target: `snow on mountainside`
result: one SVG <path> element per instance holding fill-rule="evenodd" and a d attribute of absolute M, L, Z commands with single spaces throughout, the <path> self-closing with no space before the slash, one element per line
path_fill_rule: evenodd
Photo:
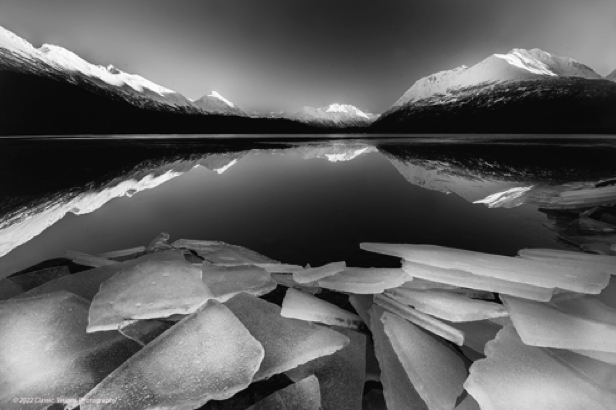
<path fill-rule="evenodd" d="M 0 27 L 0 51 L 9 51 L 2 53 L 2 64 L 31 73 L 50 76 L 64 76 L 78 83 L 84 81 L 88 84 L 119 96 L 135 105 L 151 108 L 169 108 L 194 113 L 237 114 L 242 111 L 236 108 L 228 110 L 226 105 L 222 107 L 206 107 L 195 104 L 181 94 L 157 84 L 138 75 L 124 72 L 111 65 L 105 67 L 98 65 L 92 64 L 70 51 L 60 46 L 45 44 L 37 49 L 28 42 L 10 31 Z M 233 108 L 232 104 L 216 93 L 215 98 L 224 100 Z"/>
<path fill-rule="evenodd" d="M 464 88 L 505 82 L 560 77 L 579 77 L 587 79 L 601 79 L 602 77 L 587 66 L 567 57 L 562 57 L 554 55 L 539 49 L 514 49 L 506 54 L 495 54 L 471 67 L 462 66 L 453 70 L 443 71 L 419 80 L 393 105 L 394 108 L 413 102 L 439 95 L 448 94 Z"/>
<path fill-rule="evenodd" d="M 616 71 L 615 69 L 612 73 L 605 77 L 608 80 L 616 82 Z"/>
<path fill-rule="evenodd" d="M 206 95 L 197 100 L 193 101 L 194 105 L 208 112 L 213 112 L 245 116 L 246 114 L 232 103 L 217 92 L 213 91 L 210 95 Z"/>
<path fill-rule="evenodd" d="M 369 113 L 365 113 L 351 105 L 334 103 L 326 107 L 317 108 L 309 107 L 304 107 L 303 110 L 289 117 L 312 125 L 341 127 L 356 126 L 366 126 L 373 122 L 379 116 Z"/>

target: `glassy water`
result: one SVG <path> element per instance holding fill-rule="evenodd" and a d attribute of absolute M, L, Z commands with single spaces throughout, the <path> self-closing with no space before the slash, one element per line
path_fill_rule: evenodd
<path fill-rule="evenodd" d="M 344 259 L 349 266 L 396 266 L 397 261 L 359 250 L 359 242 L 426 243 L 512 256 L 525 247 L 572 248 L 572 242 L 563 240 L 563 230 L 555 229 L 554 214 L 540 212 L 538 199 L 553 193 L 601 183 L 608 184 L 616 175 L 616 137 L 536 136 L 449 136 L 442 136 L 359 139 L 335 138 L 313 140 L 299 136 L 284 138 L 265 136 L 210 138 L 202 137 L 111 136 L 106 138 L 0 139 L 0 278 L 46 259 L 62 256 L 66 248 L 93 254 L 147 244 L 159 233 L 166 230 L 173 240 L 182 238 L 224 241 L 246 247 L 286 263 L 319 265 Z M 523 196 L 508 207 L 490 208 L 475 201 L 516 188 L 528 189 L 536 196 Z"/>

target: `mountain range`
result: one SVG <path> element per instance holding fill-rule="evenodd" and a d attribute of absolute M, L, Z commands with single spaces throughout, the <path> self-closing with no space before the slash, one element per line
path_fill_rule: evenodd
<path fill-rule="evenodd" d="M 305 107 L 299 112 L 249 116 L 241 109 L 215 91 L 194 101 L 178 93 L 135 74 L 129 74 L 111 65 L 106 67 L 90 63 L 70 51 L 58 46 L 45 44 L 38 49 L 15 34 L 0 27 L 0 135 L 51 134 L 172 133 L 327 133 L 332 132 L 395 133 L 616 133 L 616 70 L 604 78 L 587 66 L 570 58 L 557 56 L 538 49 L 514 49 L 505 54 L 495 54 L 470 67 L 464 66 L 436 73 L 418 80 L 387 110 L 379 115 L 364 112 L 352 105 L 336 103 L 321 108 Z"/>

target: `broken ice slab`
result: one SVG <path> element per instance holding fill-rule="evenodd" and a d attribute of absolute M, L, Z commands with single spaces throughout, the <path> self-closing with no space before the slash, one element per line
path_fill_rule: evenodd
<path fill-rule="evenodd" d="M 115 332 L 87 334 L 86 330 L 89 301 L 67 292 L 57 292 L 36 297 L 0 302 L 0 406 L 3 410 L 44 409 L 48 404 L 40 403 L 13 403 L 14 398 L 38 398 L 44 400 L 51 399 L 53 403 L 59 397 L 75 401 L 75 408 L 78 400 L 118 366 L 139 350 L 140 346 L 136 343 Z"/>
<path fill-rule="evenodd" d="M 255 381 L 265 379 L 275 374 L 285 372 L 309 361 L 325 355 L 329 355 L 341 349 L 349 343 L 349 339 L 340 333 L 330 329 L 300 320 L 284 318 L 280 314 L 281 308 L 271 303 L 244 293 L 240 293 L 225 303 L 251 333 L 263 346 L 265 350 L 265 357 L 255 377 Z"/>
<path fill-rule="evenodd" d="M 616 257 L 612 256 L 598 255 L 571 251 L 551 249 L 522 249 L 517 253 L 521 258 L 526 259 L 549 263 L 560 264 L 570 264 L 570 266 L 578 266 L 585 269 L 604 270 L 610 273 L 611 275 L 616 276 Z"/>
<path fill-rule="evenodd" d="M 612 233 L 616 232 L 616 226 L 605 222 L 600 221 L 587 217 L 581 216 L 577 222 L 578 224 L 578 228 L 582 233 L 595 234 L 599 234 Z"/>
<path fill-rule="evenodd" d="M 194 251 L 200 256 L 209 262 L 224 266 L 229 266 L 251 264 L 274 264 L 278 262 L 273 260 L 254 251 L 240 246 L 228 244 L 220 241 L 206 241 L 181 239 L 172 243 L 173 248 L 186 249 Z"/>
<path fill-rule="evenodd" d="M 385 332 L 411 382 L 430 410 L 452 410 L 455 406 L 457 398 L 462 394 L 463 390 L 462 386 L 467 376 L 466 369 L 462 360 L 452 351 L 431 336 L 423 332 L 414 325 L 394 314 L 386 312 L 381 319 L 384 325 Z"/>
<path fill-rule="evenodd" d="M 242 265 L 229 267 L 219 266 L 206 262 L 201 265 L 202 275 L 202 281 L 209 289 L 216 300 L 224 302 L 239 293 L 244 292 L 249 293 L 255 296 L 260 296 L 268 293 L 274 290 L 277 284 L 264 269 L 251 265 Z"/>
<path fill-rule="evenodd" d="M 546 288 L 477 275 L 466 271 L 440 268 L 436 267 L 412 262 L 404 261 L 402 269 L 406 271 L 411 275 L 434 281 L 438 281 L 452 285 L 459 286 L 492 292 L 507 294 L 528 299 L 542 301 L 550 301 L 554 288 Z"/>
<path fill-rule="evenodd" d="M 92 332 L 108 330 L 117 330 L 123 321 L 127 319 L 149 319 L 162 318 L 177 314 L 188 314 L 192 313 L 207 300 L 214 297 L 202 280 L 202 272 L 200 267 L 184 262 L 146 261 L 119 272 L 101 284 L 100 289 L 92 301 L 87 332 Z"/>
<path fill-rule="evenodd" d="M 346 264 L 344 261 L 327 264 L 320 267 L 304 269 L 293 273 L 293 278 L 296 282 L 301 283 L 305 283 L 314 282 L 342 271 L 346 268 Z"/>
<path fill-rule="evenodd" d="M 409 306 L 392 299 L 390 297 L 382 295 L 374 295 L 374 302 L 393 313 L 435 334 L 460 346 L 464 344 L 464 333 L 428 315 L 420 312 L 414 309 Z M 373 325 L 375 319 L 371 317 Z"/>
<path fill-rule="evenodd" d="M 292 274 L 286 273 L 271 273 L 270 276 L 276 283 L 289 288 L 293 288 L 300 289 L 306 292 L 314 294 L 320 293 L 322 289 L 318 285 L 318 283 L 308 283 L 302 284 L 297 282 L 293 280 Z"/>
<path fill-rule="evenodd" d="M 494 339 L 496 335 L 503 327 L 499 324 L 495 323 L 490 320 L 480 320 L 482 321 L 464 322 L 457 323 L 449 322 L 447 324 L 464 333 L 464 346 L 466 346 L 474 351 L 483 355 L 486 354 L 484 350 L 486 343 Z"/>
<path fill-rule="evenodd" d="M 371 326 L 375 347 L 375 352 L 381 371 L 381 380 L 383 387 L 383 392 L 388 410 L 427 410 L 428 408 L 426 404 L 422 399 L 409 379 L 407 374 L 391 344 L 390 340 L 385 333 L 384 325 L 381 319 L 385 311 L 381 306 L 375 305 L 370 310 Z"/>
<path fill-rule="evenodd" d="M 293 273 L 304 269 L 302 266 L 298 265 L 278 263 L 255 263 L 254 265 L 259 267 L 265 270 L 271 274 L 276 273 Z"/>
<path fill-rule="evenodd" d="M 66 258 L 71 259 L 74 263 L 86 266 L 95 267 L 99 267 L 113 265 L 120 262 L 113 260 L 91 255 L 84 253 L 70 250 L 66 250 L 65 253 Z"/>
<path fill-rule="evenodd" d="M 499 332 L 495 340 L 486 346 L 487 359 L 477 361 L 471 366 L 470 375 L 464 386 L 479 404 L 482 410 L 549 410 L 553 409 L 564 410 L 612 410 L 616 401 L 616 394 L 601 388 L 586 380 L 577 372 L 552 356 L 545 349 L 524 345 L 512 326 L 508 326 Z"/>
<path fill-rule="evenodd" d="M 319 381 L 314 375 L 312 375 L 272 394 L 264 399 L 249 407 L 247 410 L 321 410 L 321 397 Z"/>
<path fill-rule="evenodd" d="M 95 255 L 103 258 L 117 260 L 122 260 L 131 259 L 142 255 L 146 250 L 145 246 L 132 247 L 134 248 L 111 251 Z"/>
<path fill-rule="evenodd" d="M 360 294 L 374 294 L 381 293 L 386 289 L 397 287 L 412 279 L 412 277 L 399 268 L 348 268 L 336 274 L 322 279 L 318 281 L 319 286 L 329 289 L 344 292 Z"/>
<path fill-rule="evenodd" d="M 559 349 L 545 349 L 552 355 L 581 374 L 586 378 L 602 388 L 609 390 L 616 393 L 616 366 L 567 350 Z"/>
<path fill-rule="evenodd" d="M 605 206 L 611 204 L 616 204 L 616 186 L 606 186 L 604 187 L 594 188 L 573 190 L 561 192 L 558 196 L 551 198 L 548 203 L 542 204 L 542 207 L 546 209 L 564 209 L 589 208 L 599 206 Z"/>
<path fill-rule="evenodd" d="M 148 320 L 127 320 L 123 321 L 118 329 L 119 332 L 126 337 L 144 346 L 152 341 L 163 333 L 175 324 L 174 322 L 155 319 Z"/>
<path fill-rule="evenodd" d="M 323 410 L 361 410 L 363 392 L 365 383 L 366 367 L 365 353 L 366 349 L 366 335 L 349 329 L 333 328 L 350 339 L 350 344 L 330 355 L 315 359 L 285 373 L 294 381 L 300 380 L 312 374 L 316 376 L 319 381 L 321 394 L 321 401 Z"/>
<path fill-rule="evenodd" d="M 209 300 L 194 313 L 177 324 L 150 343 L 106 378 L 84 397 L 85 404 L 80 405 L 82 410 L 95 410 L 112 408 L 116 410 L 175 409 L 189 409 L 198 408 L 210 400 L 220 400 L 228 398 L 247 387 L 251 382 L 264 357 L 264 349 L 227 307 L 214 300 Z M 96 400 L 116 399 L 112 405 L 96 404 Z"/>
<path fill-rule="evenodd" d="M 417 290 L 442 289 L 447 289 L 449 290 L 458 289 L 458 287 L 444 283 L 436 282 L 431 281 L 419 278 L 414 278 L 411 280 L 403 283 L 400 288 L 412 289 Z"/>
<path fill-rule="evenodd" d="M 609 317 L 610 313 L 616 311 L 603 305 L 604 309 L 599 309 L 599 313 L 593 311 L 576 311 L 566 312 L 550 304 L 539 303 L 510 297 L 503 296 L 503 301 L 517 332 L 525 344 L 536 346 L 570 349 L 590 350 L 616 353 L 616 315 L 609 321 L 601 321 Z M 583 298 L 578 298 L 559 302 L 559 304 L 566 302 L 579 301 Z"/>
<path fill-rule="evenodd" d="M 28 291 L 44 284 L 50 281 L 71 274 L 67 266 L 55 266 L 31 272 L 23 273 L 11 276 L 8 279 L 19 286 L 25 291 Z"/>
<path fill-rule="evenodd" d="M 167 243 L 171 236 L 166 232 L 162 232 L 154 238 L 148 245 L 145 252 L 150 253 L 159 252 L 173 249 L 173 247 Z"/>
<path fill-rule="evenodd" d="M 8 279 L 0 279 L 0 301 L 10 299 L 18 295 L 23 294 L 23 289 L 12 281 Z"/>
<path fill-rule="evenodd" d="M 616 256 L 616 247 L 614 243 L 587 243 L 587 242 L 579 244 L 575 242 L 572 242 L 580 247 L 583 251 L 595 254 L 609 256 Z"/>
<path fill-rule="evenodd" d="M 353 329 L 357 329 L 362 322 L 360 317 L 337 306 L 306 293 L 290 288 L 289 288 L 283 301 L 281 313 L 283 317 L 290 318 L 339 326 Z"/>
<path fill-rule="evenodd" d="M 453 322 L 466 322 L 507 316 L 508 314 L 506 310 L 502 305 L 494 303 L 475 300 L 451 293 L 434 291 L 420 291 L 402 288 L 388 289 L 385 294 L 402 303 L 413 306 L 416 310 L 439 318 Z"/>
<path fill-rule="evenodd" d="M 349 297 L 349 301 L 364 323 L 369 327 L 371 320 L 369 314 L 369 310 L 373 304 L 373 296 L 368 294 L 369 295 L 360 295 L 351 294 Z"/>
<path fill-rule="evenodd" d="M 89 300 L 93 299 L 102 283 L 116 274 L 116 273 L 134 266 L 145 261 L 151 260 L 162 261 L 185 261 L 184 257 L 180 251 L 167 251 L 143 256 L 136 259 L 112 265 L 89 270 L 66 276 L 50 281 L 19 296 L 21 298 L 45 294 L 63 290 L 70 292 Z"/>
<path fill-rule="evenodd" d="M 607 284 L 610 274 L 600 270 L 589 270 L 572 266 L 558 266 L 548 263 L 514 257 L 502 256 L 431 245 L 389 244 L 373 243 L 363 243 L 359 246 L 365 250 L 400 257 L 408 261 L 441 268 L 469 272 L 478 276 L 498 279 L 546 288 L 559 288 L 584 293 L 598 294 Z"/>

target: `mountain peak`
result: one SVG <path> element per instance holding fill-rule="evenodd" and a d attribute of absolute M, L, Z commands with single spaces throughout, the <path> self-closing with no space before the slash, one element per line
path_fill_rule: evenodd
<path fill-rule="evenodd" d="M 537 48 L 529 49 L 515 48 L 504 54 L 495 54 L 470 67 L 462 66 L 452 70 L 442 71 L 423 78 L 417 81 L 392 107 L 396 107 L 435 96 L 449 93 L 458 89 L 508 81 L 528 80 L 559 77 L 579 77 L 589 79 L 599 79 L 603 78 L 589 67 L 571 58 L 558 56 Z"/>
<path fill-rule="evenodd" d="M 609 80 L 616 82 L 616 68 L 615 70 L 610 73 L 610 74 L 605 77 L 608 81 Z"/>
<path fill-rule="evenodd" d="M 213 92 L 209 95 L 207 96 L 212 97 L 213 97 L 218 99 L 231 107 L 235 108 L 235 105 L 230 101 L 225 98 L 217 92 L 215 91 L 211 91 Z"/>

